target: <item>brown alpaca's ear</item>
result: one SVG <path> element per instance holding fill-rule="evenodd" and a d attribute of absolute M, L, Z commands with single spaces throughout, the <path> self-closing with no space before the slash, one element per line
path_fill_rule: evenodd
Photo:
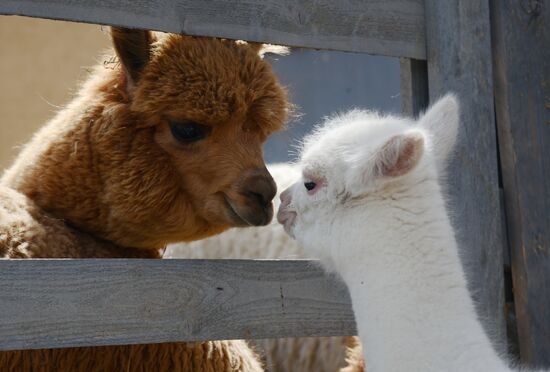
<path fill-rule="evenodd" d="M 138 82 L 141 72 L 150 59 L 151 45 L 153 41 L 153 37 L 150 31 L 144 30 L 131 29 L 116 27 L 111 27 L 111 34 L 113 45 L 120 62 L 125 70 L 126 76 L 130 85 L 134 85 Z"/>

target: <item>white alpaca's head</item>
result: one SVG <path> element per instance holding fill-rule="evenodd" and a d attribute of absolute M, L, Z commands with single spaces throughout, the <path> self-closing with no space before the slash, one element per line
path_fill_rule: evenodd
<path fill-rule="evenodd" d="M 379 219 L 377 215 L 385 199 L 402 196 L 404 191 L 428 178 L 437 182 L 438 176 L 443 173 L 446 162 L 456 140 L 459 117 L 458 103 L 454 95 L 447 95 L 430 108 L 424 115 L 417 120 L 393 116 L 382 116 L 376 113 L 356 110 L 330 119 L 305 140 L 300 163 L 303 177 L 281 195 L 282 202 L 278 215 L 279 222 L 285 225 L 286 231 L 297 239 L 312 256 L 331 259 L 343 252 L 338 252 L 338 241 L 349 237 L 348 233 L 353 230 L 365 231 L 364 227 L 376 225 Z M 388 225 L 371 231 L 388 231 Z M 365 239 L 377 238 L 364 235 Z"/>

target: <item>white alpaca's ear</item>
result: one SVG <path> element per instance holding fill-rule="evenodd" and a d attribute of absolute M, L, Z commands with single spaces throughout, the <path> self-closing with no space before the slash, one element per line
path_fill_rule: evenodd
<path fill-rule="evenodd" d="M 353 174 L 349 181 L 349 185 L 354 191 L 363 190 L 376 181 L 385 181 L 397 178 L 405 175 L 412 171 L 419 163 L 424 152 L 425 144 L 424 134 L 416 130 L 412 130 L 406 133 L 393 136 L 381 146 L 367 159 L 354 159 L 355 166 L 351 169 Z"/>
<path fill-rule="evenodd" d="M 424 151 L 424 138 L 423 134 L 417 131 L 412 131 L 405 134 L 397 135 L 389 139 L 377 152 L 374 158 L 372 176 L 379 178 L 393 178 L 402 176 L 408 173 L 416 167 L 420 160 Z"/>
<path fill-rule="evenodd" d="M 459 117 L 459 102 L 457 97 L 451 93 L 446 95 L 429 108 L 423 116 L 419 120 L 420 127 L 426 130 L 429 134 L 437 165 L 439 171 L 444 171 L 447 160 L 454 147 L 458 135 Z"/>

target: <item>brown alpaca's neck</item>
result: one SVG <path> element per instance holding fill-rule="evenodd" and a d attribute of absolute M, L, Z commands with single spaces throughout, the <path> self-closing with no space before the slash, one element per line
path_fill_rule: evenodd
<path fill-rule="evenodd" d="M 148 250 L 122 247 L 111 242 L 99 238 L 68 225 L 64 219 L 56 218 L 46 212 L 27 197 L 11 188 L 0 185 L 0 219 L 2 223 L 0 227 L 0 257 L 7 258 L 120 258 L 124 257 L 141 258 L 158 258 L 160 253 L 156 250 Z"/>
<path fill-rule="evenodd" d="M 102 157 L 101 151 L 118 145 L 107 142 L 112 138 L 116 138 L 116 134 L 109 132 L 118 128 L 112 123 L 121 115 L 125 115 L 126 108 L 124 95 L 117 86 L 119 79 L 117 71 L 101 71 L 90 79 L 83 87 L 77 97 L 53 119 L 34 135 L 11 168 L 5 172 L 0 183 L 16 190 L 28 197 L 41 210 L 56 219 L 63 220 L 71 231 L 77 232 L 71 236 L 80 244 L 91 246 L 92 250 L 83 249 L 80 253 L 71 249 L 70 256 L 103 257 L 149 257 L 157 255 L 157 250 L 151 250 L 127 248 L 112 236 L 113 231 L 118 231 L 120 235 L 125 235 L 124 226 L 115 227 L 110 221 L 112 218 L 109 203 L 105 203 L 105 195 L 110 191 L 104 181 L 104 169 L 117 166 L 109 163 L 109 158 Z M 118 149 L 121 153 L 129 149 Z M 159 248 L 159 246 L 151 246 L 147 248 Z M 120 156 L 115 152 L 114 157 Z"/>

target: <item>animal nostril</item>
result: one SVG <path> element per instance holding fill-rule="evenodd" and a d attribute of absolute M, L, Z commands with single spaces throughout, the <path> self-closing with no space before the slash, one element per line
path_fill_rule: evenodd
<path fill-rule="evenodd" d="M 291 198 L 290 197 L 290 188 L 288 188 L 281 193 L 279 198 L 282 204 L 289 204 Z"/>
<path fill-rule="evenodd" d="M 250 190 L 249 194 L 251 197 L 256 199 L 258 203 L 262 205 L 263 206 L 265 206 L 270 203 L 271 200 L 270 200 L 266 202 L 266 199 L 264 195 L 260 193 L 251 191 Z"/>
<path fill-rule="evenodd" d="M 276 186 L 272 185 L 267 182 L 261 182 L 253 189 L 249 189 L 246 193 L 248 196 L 256 201 L 261 205 L 265 207 L 269 206 L 275 196 L 276 192 Z"/>
<path fill-rule="evenodd" d="M 276 194 L 277 188 L 275 182 L 267 171 L 260 174 L 255 174 L 251 176 L 246 179 L 246 189 L 243 190 L 243 194 L 247 196 L 250 200 L 256 202 L 263 207 L 268 207 L 271 203 Z"/>

